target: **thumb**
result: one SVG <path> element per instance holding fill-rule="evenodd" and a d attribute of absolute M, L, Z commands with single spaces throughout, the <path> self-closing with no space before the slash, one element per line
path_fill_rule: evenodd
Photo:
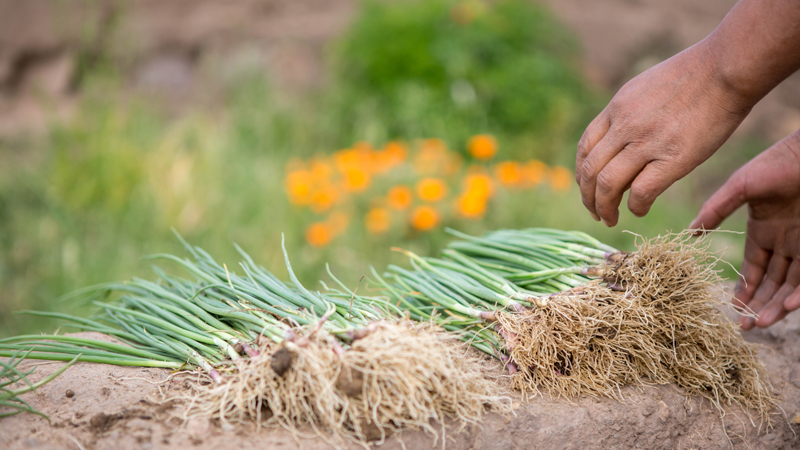
<path fill-rule="evenodd" d="M 732 175 L 725 184 L 710 197 L 702 206 L 697 216 L 692 222 L 689 228 L 697 230 L 710 230 L 716 228 L 729 216 L 747 201 L 745 193 L 745 188 L 744 177 L 738 172 Z"/>

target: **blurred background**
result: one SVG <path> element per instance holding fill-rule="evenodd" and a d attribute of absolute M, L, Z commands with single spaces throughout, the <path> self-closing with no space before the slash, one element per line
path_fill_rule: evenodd
<path fill-rule="evenodd" d="M 231 243 L 236 242 L 280 278 L 286 276 L 280 245 L 282 232 L 297 274 L 310 287 L 318 288 L 327 261 L 339 278 L 353 287 L 370 266 L 402 261 L 389 247 L 406 247 L 423 254 L 437 251 L 447 241 L 446 226 L 474 233 L 504 227 L 552 227 L 584 230 L 621 249 L 631 249 L 634 238 L 623 229 L 647 236 L 685 228 L 703 202 L 738 166 L 800 126 L 800 77 L 794 76 L 761 102 L 722 151 L 659 198 L 648 217 L 639 220 L 624 210 L 618 227 L 608 230 L 585 213 L 572 176 L 576 144 L 584 128 L 625 81 L 703 38 L 718 24 L 735 1 L 585 0 L 242 0 L 235 2 L 204 0 L 0 0 L 0 336 L 49 329 L 52 323 L 24 316 L 11 316 L 11 310 L 34 309 L 90 314 L 89 306 L 57 300 L 59 296 L 86 285 L 151 274 L 145 255 L 160 252 L 184 254 L 171 229 L 233 267 L 238 260 Z M 722 233 L 713 243 L 735 266 L 741 261 L 742 235 Z M 724 228 L 744 231 L 742 210 Z"/>

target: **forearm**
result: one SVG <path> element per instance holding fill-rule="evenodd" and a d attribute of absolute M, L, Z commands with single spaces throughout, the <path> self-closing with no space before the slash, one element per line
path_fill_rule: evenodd
<path fill-rule="evenodd" d="M 698 45 L 705 46 L 719 83 L 736 93 L 741 101 L 741 107 L 750 108 L 781 82 L 800 68 L 800 0 L 741 0 L 729 13 L 713 33 Z"/>

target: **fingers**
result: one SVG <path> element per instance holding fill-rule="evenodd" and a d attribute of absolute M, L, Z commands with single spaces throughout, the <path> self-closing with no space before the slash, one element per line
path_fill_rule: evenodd
<path fill-rule="evenodd" d="M 734 293 L 734 305 L 740 308 L 747 306 L 753 297 L 763 278 L 770 260 L 770 253 L 760 247 L 748 236 L 745 243 L 744 258 L 740 271 L 740 277 L 737 283 Z"/>
<path fill-rule="evenodd" d="M 579 185 L 582 197 L 583 203 L 595 220 L 600 220 L 601 218 L 597 213 L 595 205 L 596 191 L 596 184 L 598 175 L 606 166 L 621 150 L 621 143 L 609 134 L 606 134 L 593 148 L 583 161 L 583 163 L 579 170 Z"/>
<path fill-rule="evenodd" d="M 580 139 L 577 147 L 576 160 L 576 181 L 580 186 L 581 176 L 581 172 L 585 159 L 596 145 L 605 135 L 609 131 L 610 123 L 604 110 L 591 122 L 584 132 Z"/>
<path fill-rule="evenodd" d="M 631 212 L 638 217 L 642 217 L 648 213 L 655 199 L 669 187 L 672 183 L 678 179 L 669 171 L 664 169 L 663 164 L 658 161 L 653 161 L 646 165 L 631 184 L 628 200 L 628 207 Z"/>
<path fill-rule="evenodd" d="M 784 282 L 780 289 L 771 297 L 766 305 L 761 308 L 758 319 L 754 322 L 757 327 L 768 327 L 785 317 L 790 311 L 785 305 L 786 300 L 797 291 L 797 288 L 800 283 L 800 262 L 793 260 L 788 268 Z"/>
<path fill-rule="evenodd" d="M 746 202 L 746 198 L 744 178 L 735 174 L 703 204 L 698 214 L 689 227 L 691 229 L 701 229 L 708 230 L 716 228 L 729 216 L 737 209 Z"/>
<path fill-rule="evenodd" d="M 752 298 L 746 305 L 759 316 L 766 312 L 765 307 L 773 298 L 786 280 L 787 272 L 790 264 L 790 260 L 778 254 L 773 254 L 770 260 L 764 277 Z M 743 316 L 740 321 L 743 329 L 748 330 L 755 326 L 758 319 L 751 317 Z M 782 310 L 783 306 L 782 300 L 779 305 Z"/>
<path fill-rule="evenodd" d="M 639 154 L 631 151 L 626 147 L 613 158 L 598 175 L 596 180 L 595 203 L 595 210 L 606 225 L 613 226 L 617 224 L 619 216 L 619 207 L 625 191 L 630 187 L 633 181 L 646 165 L 646 161 L 638 158 Z"/>

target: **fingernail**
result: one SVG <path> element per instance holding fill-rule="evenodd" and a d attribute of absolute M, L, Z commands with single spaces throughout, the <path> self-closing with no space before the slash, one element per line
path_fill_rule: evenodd
<path fill-rule="evenodd" d="M 753 326 L 755 322 L 755 320 L 751 317 L 744 317 L 741 319 L 742 329 L 746 330 L 750 330 Z"/>

